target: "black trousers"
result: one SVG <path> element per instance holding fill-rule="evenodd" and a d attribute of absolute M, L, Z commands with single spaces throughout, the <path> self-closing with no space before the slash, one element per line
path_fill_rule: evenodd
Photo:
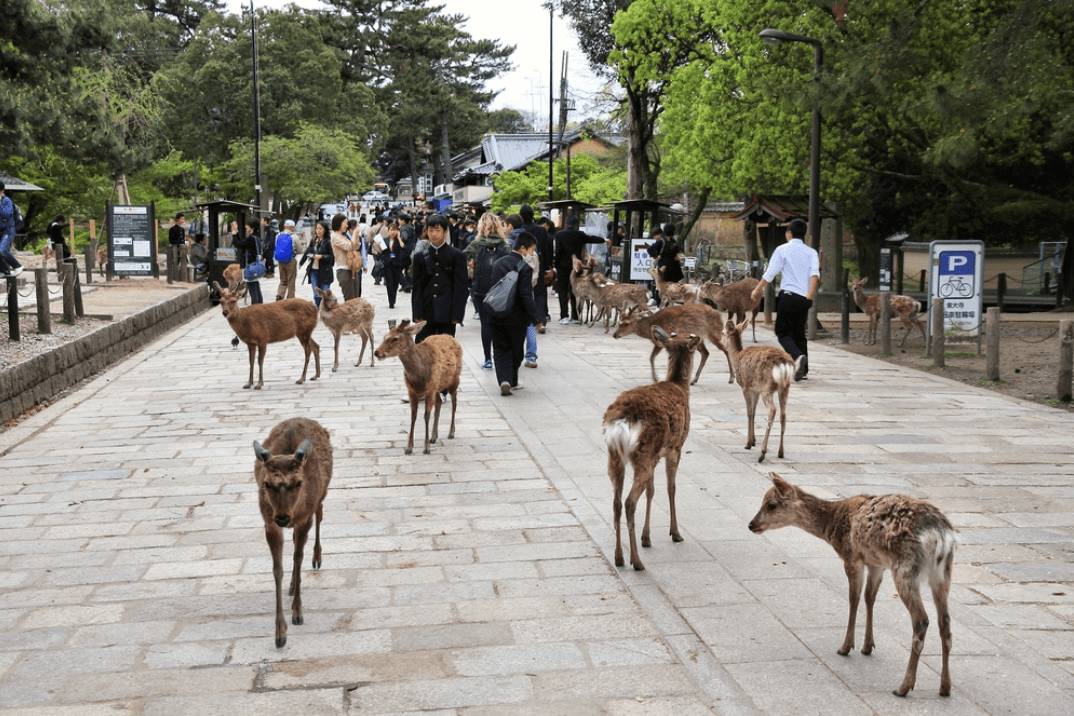
<path fill-rule="evenodd" d="M 528 324 L 520 322 L 515 323 L 495 321 L 491 323 L 493 355 L 494 365 L 498 383 L 508 382 L 512 386 L 516 386 L 518 382 L 518 371 L 525 357 L 525 343 Z"/>
<path fill-rule="evenodd" d="M 449 335 L 454 337 L 456 333 L 456 326 L 453 322 L 439 323 L 441 322 L 426 321 L 424 326 L 415 337 L 415 344 L 420 343 L 426 338 L 432 335 Z"/>
<path fill-rule="evenodd" d="M 562 269 L 558 271 L 557 280 L 557 294 L 560 307 L 560 318 L 567 318 L 569 309 L 569 318 L 578 320 L 578 313 L 577 300 L 573 293 L 572 286 L 570 281 L 571 271 Z"/>
<path fill-rule="evenodd" d="M 775 329 L 775 334 L 782 348 L 796 360 L 799 356 L 808 354 L 806 335 L 806 326 L 809 311 L 813 304 L 808 298 L 788 291 L 780 291 L 778 295 L 777 314 Z"/>

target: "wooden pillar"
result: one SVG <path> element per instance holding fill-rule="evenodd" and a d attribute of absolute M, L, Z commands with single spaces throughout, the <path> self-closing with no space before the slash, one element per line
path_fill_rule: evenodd
<path fill-rule="evenodd" d="M 1074 374 L 1074 320 L 1066 319 L 1060 322 L 1060 349 L 1059 368 L 1057 386 L 1057 399 L 1068 403 L 1072 398 L 1072 374 Z"/>
<path fill-rule="evenodd" d="M 42 334 L 51 334 L 51 318 L 49 302 L 49 293 L 47 277 L 48 271 L 47 267 L 43 266 L 34 270 L 35 278 L 36 298 L 38 318 L 38 331 Z"/>
<path fill-rule="evenodd" d="M 986 323 L 985 327 L 986 333 L 986 380 L 994 382 L 1000 380 L 1000 323 L 1001 313 L 999 307 L 989 307 L 986 312 Z"/>
<path fill-rule="evenodd" d="M 885 291 L 880 293 L 880 306 L 879 329 L 881 337 L 881 353 L 885 355 L 892 355 L 891 328 L 891 291 Z"/>
<path fill-rule="evenodd" d="M 938 368 L 943 368 L 945 365 L 945 344 L 944 321 L 944 308 L 945 302 L 943 298 L 938 297 L 934 297 L 931 308 L 932 314 L 932 347 L 933 365 Z"/>

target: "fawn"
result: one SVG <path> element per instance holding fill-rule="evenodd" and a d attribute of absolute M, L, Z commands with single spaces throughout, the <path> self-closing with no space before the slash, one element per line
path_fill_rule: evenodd
<path fill-rule="evenodd" d="M 729 374 L 729 383 L 734 382 L 734 368 L 729 355 L 723 344 L 723 322 L 720 312 L 709 305 L 699 303 L 668 307 L 655 313 L 644 307 L 637 307 L 626 310 L 621 316 L 619 324 L 612 336 L 617 339 L 629 335 L 636 335 L 652 340 L 654 347 L 650 357 L 650 362 L 653 382 L 658 380 L 655 369 L 655 358 L 664 347 L 652 337 L 652 326 L 659 326 L 666 332 L 684 335 L 699 335 L 702 340 L 698 348 L 701 359 L 692 384 L 696 384 L 709 355 L 703 339 L 711 340 L 728 358 Z"/>
<path fill-rule="evenodd" d="M 899 318 L 904 327 L 904 335 L 899 347 L 902 348 L 913 326 L 921 330 L 923 340 L 927 340 L 925 333 L 924 323 L 918 316 L 921 310 L 921 303 L 905 295 L 892 295 L 890 299 L 891 316 Z M 881 308 L 879 295 L 868 296 L 864 293 L 863 286 L 867 284 L 869 278 L 863 278 L 858 280 L 852 279 L 852 287 L 855 302 L 869 318 L 869 336 L 866 344 L 875 344 L 877 340 L 877 331 Z"/>
<path fill-rule="evenodd" d="M 670 532 L 673 542 L 684 541 L 678 530 L 675 506 L 675 481 L 682 448 L 689 432 L 690 422 L 689 395 L 693 356 L 702 339 L 695 335 L 680 339 L 668 334 L 657 325 L 651 329 L 655 341 L 668 353 L 668 367 L 665 381 L 624 391 L 608 408 L 603 417 L 603 431 L 608 450 L 608 474 L 613 486 L 613 511 L 616 534 L 615 565 L 624 566 L 620 537 L 621 499 L 625 478 L 625 464 L 628 460 L 633 468 L 633 482 L 626 500 L 626 519 L 630 544 L 630 561 L 635 570 L 645 570 L 638 553 L 635 538 L 635 508 L 643 492 L 647 499 L 641 542 L 643 547 L 650 547 L 650 516 L 654 487 L 654 470 L 661 457 L 665 460 L 670 509 Z"/>
<path fill-rule="evenodd" d="M 941 696 L 950 696 L 951 682 L 948 663 L 951 644 L 951 625 L 947 602 L 953 567 L 956 532 L 944 514 L 931 503 L 911 496 L 892 494 L 879 496 L 861 495 L 837 501 L 826 501 L 809 494 L 771 472 L 772 486 L 765 495 L 760 509 L 748 526 L 754 534 L 789 525 L 798 527 L 828 542 L 842 558 L 849 583 L 849 621 L 844 641 L 837 653 L 846 656 L 854 646 L 856 613 L 861 592 L 863 572 L 868 571 L 865 587 L 866 629 L 861 654 L 869 655 L 875 646 L 873 634 L 873 607 L 885 570 L 890 568 L 898 594 L 911 616 L 913 636 L 909 662 L 903 681 L 893 693 L 902 697 L 914 688 L 918 663 L 929 622 L 920 594 L 920 585 L 926 581 L 930 586 L 938 618 L 942 647 Z"/>
<path fill-rule="evenodd" d="M 795 366 L 790 356 L 780 348 L 765 346 L 752 346 L 743 350 L 742 333 L 749 323 L 748 319 L 737 325 L 729 320 L 724 327 L 725 344 L 746 403 L 748 423 L 748 435 L 745 449 L 751 449 L 756 443 L 754 424 L 758 399 L 762 399 L 768 409 L 768 421 L 758 463 L 763 462 L 766 456 L 769 437 L 776 414 L 774 396 L 778 395 L 781 425 L 778 458 L 784 458 L 784 436 L 786 424 L 786 406 L 790 385 L 793 381 Z"/>
<path fill-rule="evenodd" d="M 747 313 L 753 312 L 751 321 L 753 336 L 753 342 L 756 343 L 756 317 L 760 310 L 761 299 L 754 300 L 751 295 L 753 290 L 760 282 L 756 279 L 747 277 L 727 285 L 722 285 L 711 281 L 707 281 L 701 285 L 699 294 L 702 299 L 707 298 L 727 311 L 727 322 L 740 322 L 745 320 Z"/>

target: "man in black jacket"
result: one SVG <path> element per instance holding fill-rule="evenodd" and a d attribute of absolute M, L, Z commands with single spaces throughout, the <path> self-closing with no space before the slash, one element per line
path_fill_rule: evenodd
<path fill-rule="evenodd" d="M 522 204 L 519 211 L 523 221 L 522 230 L 532 235 L 536 241 L 536 250 L 539 260 L 539 266 L 540 276 L 533 290 L 534 298 L 538 307 L 541 327 L 537 331 L 544 334 L 544 322 L 549 319 L 547 289 L 546 278 L 553 275 L 554 259 L 554 249 L 550 238 L 545 228 L 534 222 L 534 213 L 529 204 Z"/>
<path fill-rule="evenodd" d="M 579 323 L 577 301 L 573 293 L 570 279 L 573 268 L 573 258 L 582 258 L 586 243 L 600 240 L 591 238 L 579 229 L 579 217 L 572 215 L 566 218 L 566 228 L 559 231 L 554 235 L 555 251 L 555 263 L 557 278 L 557 290 L 561 315 L 560 324 Z"/>
<path fill-rule="evenodd" d="M 532 234 L 522 231 L 515 240 L 514 251 L 497 261 L 493 268 L 492 280 L 494 285 L 510 272 L 519 271 L 516 286 L 517 294 L 510 314 L 503 318 L 490 316 L 494 364 L 502 395 L 511 395 L 513 391 L 521 388 L 518 379 L 518 370 L 525 356 L 526 330 L 532 322 L 539 330 L 543 328 L 544 316 L 534 298 L 532 286 L 533 271 L 524 259 L 535 252 L 537 241 Z"/>
<path fill-rule="evenodd" d="M 175 267 L 182 267 L 178 274 L 185 277 L 186 273 L 185 266 L 185 252 L 186 244 L 185 239 L 186 231 L 185 227 L 186 223 L 186 218 L 184 213 L 180 212 L 175 215 L 175 223 L 169 228 L 168 237 L 170 250 L 174 253 Z"/>
<path fill-rule="evenodd" d="M 463 321 L 468 297 L 468 274 L 466 260 L 463 253 L 448 243 L 449 232 L 447 218 L 439 214 L 431 216 L 426 225 L 429 245 L 413 257 L 413 287 L 411 297 L 414 322 L 425 320 L 426 324 L 414 339 L 418 344 L 429 335 L 439 334 L 455 335 L 457 325 Z"/>

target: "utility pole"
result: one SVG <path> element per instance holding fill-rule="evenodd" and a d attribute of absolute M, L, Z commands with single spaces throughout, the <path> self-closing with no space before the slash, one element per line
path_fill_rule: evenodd
<path fill-rule="evenodd" d="M 568 105 L 567 94 L 568 77 L 567 73 L 568 59 L 569 52 L 563 50 L 560 85 L 560 100 L 559 127 L 557 147 L 557 158 L 562 155 L 564 149 L 564 145 L 563 141 L 568 120 L 568 112 L 570 108 Z M 570 153 L 568 147 L 567 154 L 566 193 L 566 199 L 571 199 L 570 178 Z"/>
<path fill-rule="evenodd" d="M 261 207 L 260 147 L 261 136 L 260 113 L 259 72 L 258 46 L 256 28 L 256 18 L 253 0 L 250 3 L 253 74 L 254 129 L 255 149 L 254 159 L 255 163 L 255 202 L 260 213 Z"/>

